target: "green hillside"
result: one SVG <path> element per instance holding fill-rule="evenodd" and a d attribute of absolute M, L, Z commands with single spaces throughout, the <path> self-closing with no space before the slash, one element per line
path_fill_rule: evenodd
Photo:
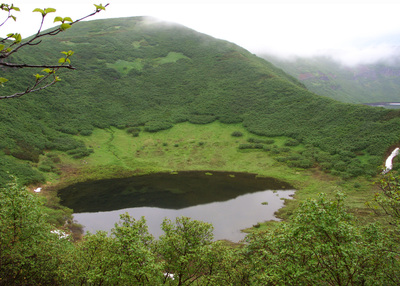
<path fill-rule="evenodd" d="M 287 145 L 302 145 L 301 150 L 287 151 L 277 149 L 269 150 L 263 142 L 254 142 L 241 148 L 262 148 L 280 155 L 279 160 L 291 166 L 304 168 L 318 167 L 342 176 L 374 175 L 389 147 L 398 143 L 400 136 L 400 112 L 341 103 L 309 92 L 302 83 L 266 61 L 231 43 L 213 38 L 181 26 L 159 22 L 146 18 L 119 18 L 78 23 L 71 29 L 27 51 L 22 50 L 15 56 L 22 60 L 37 63 L 43 60 L 57 61 L 61 51 L 74 50 L 72 61 L 77 71 L 62 73 L 62 82 L 38 94 L 28 95 L 16 100 L 0 100 L 0 123 L 1 177 L 4 182 L 7 177 L 5 171 L 16 174 L 26 183 L 44 180 L 43 174 L 35 170 L 51 171 L 51 167 L 43 165 L 41 154 L 45 151 L 62 151 L 74 158 L 82 158 L 96 151 L 79 139 L 91 135 L 94 130 L 114 127 L 126 130 L 136 135 L 142 132 L 154 132 L 167 129 L 178 123 L 206 124 L 216 121 L 223 123 L 241 123 L 247 130 L 256 135 L 269 137 L 284 136 L 293 138 Z M 5 77 L 13 80 L 1 90 L 2 94 L 23 90 L 32 76 L 32 71 L 4 70 Z"/>
<path fill-rule="evenodd" d="M 343 102 L 356 103 L 395 102 L 400 102 L 400 66 L 398 61 L 394 61 L 390 64 L 383 62 L 371 64 L 361 64 L 353 66 L 346 66 L 327 57 L 299 57 L 293 60 L 286 60 L 270 55 L 261 56 L 266 59 L 301 81 L 309 90 L 321 95 L 329 97 Z"/>

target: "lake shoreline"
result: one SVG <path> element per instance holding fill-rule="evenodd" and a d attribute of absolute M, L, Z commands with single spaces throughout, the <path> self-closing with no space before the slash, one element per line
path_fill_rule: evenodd
<path fill-rule="evenodd" d="M 113 140 L 110 142 L 110 134 L 105 130 L 97 129 L 90 137 L 77 136 L 96 151 L 90 156 L 80 160 L 72 159 L 67 156 L 62 157 L 59 166 L 61 175 L 53 178 L 44 186 L 41 194 L 48 196 L 50 201 L 57 201 L 57 190 L 75 183 L 102 179 L 121 178 L 164 172 L 183 171 L 193 171 L 198 170 L 214 172 L 222 171 L 251 173 L 259 176 L 276 178 L 289 183 L 297 190 L 293 200 L 288 200 L 283 208 L 278 211 L 277 216 L 283 220 L 288 219 L 297 207 L 300 201 L 315 196 L 321 192 L 332 194 L 339 188 L 350 195 L 347 199 L 354 208 L 361 209 L 366 208 L 364 202 L 373 196 L 375 191 L 373 183 L 376 178 L 366 178 L 362 177 L 345 180 L 325 172 L 316 167 L 308 169 L 293 168 L 277 161 L 267 152 L 260 150 L 242 150 L 238 149 L 239 144 L 247 142 L 247 138 L 266 138 L 249 133 L 241 124 L 226 125 L 216 122 L 208 125 L 195 125 L 187 123 L 179 124 L 170 129 L 154 133 L 141 133 L 139 137 L 132 137 L 123 130 L 113 129 Z M 274 137 L 275 145 L 282 148 L 288 138 Z M 244 136 L 237 138 L 230 135 L 238 130 Z M 299 150 L 304 147 L 300 145 L 292 148 Z"/>

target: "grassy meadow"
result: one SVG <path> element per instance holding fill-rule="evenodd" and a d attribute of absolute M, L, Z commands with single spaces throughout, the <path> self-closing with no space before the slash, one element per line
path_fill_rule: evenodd
<path fill-rule="evenodd" d="M 172 128 L 154 133 L 141 131 L 134 136 L 125 129 L 121 130 L 113 127 L 105 129 L 97 129 L 89 136 L 75 136 L 80 140 L 84 141 L 85 145 L 94 150 L 92 154 L 84 158 L 74 159 L 61 152 L 57 154 L 61 160 L 56 167 L 61 171 L 58 176 L 52 172 L 47 173 L 48 186 L 56 187 L 48 189 L 58 189 L 67 185 L 82 181 L 121 177 L 159 172 L 175 172 L 191 170 L 243 172 L 255 173 L 261 176 L 272 177 L 288 182 L 296 189 L 295 200 L 288 200 L 285 207 L 279 211 L 279 217 L 284 218 L 288 217 L 300 201 L 308 197 L 313 197 L 321 192 L 332 193 L 339 189 L 345 191 L 348 195 L 348 205 L 352 207 L 354 212 L 364 214 L 367 210 L 364 204 L 367 200 L 372 198 L 373 182 L 358 178 L 357 181 L 345 180 L 331 176 L 315 168 L 310 169 L 292 168 L 283 163 L 276 160 L 276 155 L 262 149 L 240 149 L 239 145 L 248 143 L 249 138 L 255 139 L 266 140 L 266 138 L 249 133 L 241 124 L 226 124 L 215 122 L 210 124 L 200 125 L 188 123 L 175 124 Z M 271 145 L 275 148 L 283 148 L 288 139 L 284 137 L 274 137 Z M 303 145 L 298 145 L 290 148 L 296 151 L 302 151 Z M 231 136 L 238 132 L 243 136 Z M 44 160 L 49 154 L 45 154 L 40 160 Z"/>

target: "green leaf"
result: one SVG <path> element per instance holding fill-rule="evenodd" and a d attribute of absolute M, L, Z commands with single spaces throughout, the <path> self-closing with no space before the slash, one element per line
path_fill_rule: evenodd
<path fill-rule="evenodd" d="M 39 8 L 35 8 L 32 12 L 39 12 L 43 15 L 45 15 L 45 14 L 44 10 L 43 10 Z"/>
<path fill-rule="evenodd" d="M 64 58 L 60 58 L 58 61 L 58 63 L 65 63 L 66 59 Z"/>
<path fill-rule="evenodd" d="M 11 33 L 7 34 L 7 37 L 13 37 L 14 35 L 14 33 Z"/>
<path fill-rule="evenodd" d="M 8 79 L 1 77 L 0 78 L 0 84 L 2 84 L 8 81 Z"/>
<path fill-rule="evenodd" d="M 12 15 L 10 17 L 15 21 L 16 21 L 16 17 Z"/>
<path fill-rule="evenodd" d="M 94 4 L 94 5 L 96 8 L 96 10 L 105 10 L 105 8 L 102 4 L 98 5 Z"/>
<path fill-rule="evenodd" d="M 71 28 L 71 25 L 66 23 L 62 23 L 64 24 L 61 24 L 60 29 L 61 30 L 63 31 L 67 29 Z"/>
<path fill-rule="evenodd" d="M 20 8 L 13 6 L 11 8 L 16 11 L 20 11 Z"/>
<path fill-rule="evenodd" d="M 8 9 L 8 4 L 1 3 L 3 4 L 0 5 L 0 9 L 6 11 L 7 7 Z"/>
<path fill-rule="evenodd" d="M 56 9 L 52 8 L 47 8 L 44 10 L 45 14 L 46 14 L 54 12 L 56 12 Z"/>
<path fill-rule="evenodd" d="M 13 42 L 18 43 L 22 41 L 22 37 L 21 34 L 18 33 L 13 36 L 15 39 L 15 41 Z"/>
<path fill-rule="evenodd" d="M 5 47 L 5 45 L 1 44 L 0 45 L 0 52 L 1 50 L 2 52 Z"/>
<path fill-rule="evenodd" d="M 47 73 L 51 73 L 55 72 L 51 69 L 47 68 L 45 69 L 42 70 L 42 71 Z"/>
<path fill-rule="evenodd" d="M 43 75 L 37 74 L 35 75 L 34 75 L 36 79 L 36 81 L 45 76 Z"/>
<path fill-rule="evenodd" d="M 2 84 L 8 81 L 8 79 L 0 77 L 0 86 L 3 87 L 4 85 Z"/>
<path fill-rule="evenodd" d="M 74 53 L 74 51 L 70 50 L 68 52 L 64 51 L 60 52 L 63 54 L 67 56 L 72 56 Z"/>
<path fill-rule="evenodd" d="M 63 22 L 63 18 L 58 16 L 56 18 L 55 16 L 53 23 L 58 22 Z"/>
<path fill-rule="evenodd" d="M 66 17 L 62 20 L 65 22 L 73 22 L 73 21 L 70 17 Z"/>

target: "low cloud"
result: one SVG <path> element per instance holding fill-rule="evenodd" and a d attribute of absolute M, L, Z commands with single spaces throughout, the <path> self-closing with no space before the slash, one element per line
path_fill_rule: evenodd
<path fill-rule="evenodd" d="M 381 62 L 387 64 L 397 64 L 399 61 L 400 50 L 399 46 L 388 45 L 386 44 L 382 44 L 380 45 L 369 46 L 362 48 L 357 48 L 353 47 L 345 49 L 339 50 L 326 51 L 326 55 L 346 66 L 353 66 L 361 64 L 372 64 Z"/>
<path fill-rule="evenodd" d="M 400 45 L 384 44 L 377 45 L 373 45 L 362 47 L 351 47 L 332 49 L 308 50 L 298 51 L 279 49 L 281 50 L 267 49 L 269 48 L 255 50 L 254 52 L 259 55 L 272 55 L 288 61 L 293 61 L 300 57 L 306 58 L 321 57 L 329 58 L 345 66 L 349 66 L 350 67 L 358 65 L 367 64 L 383 63 L 389 65 L 396 65 L 400 64 Z"/>

